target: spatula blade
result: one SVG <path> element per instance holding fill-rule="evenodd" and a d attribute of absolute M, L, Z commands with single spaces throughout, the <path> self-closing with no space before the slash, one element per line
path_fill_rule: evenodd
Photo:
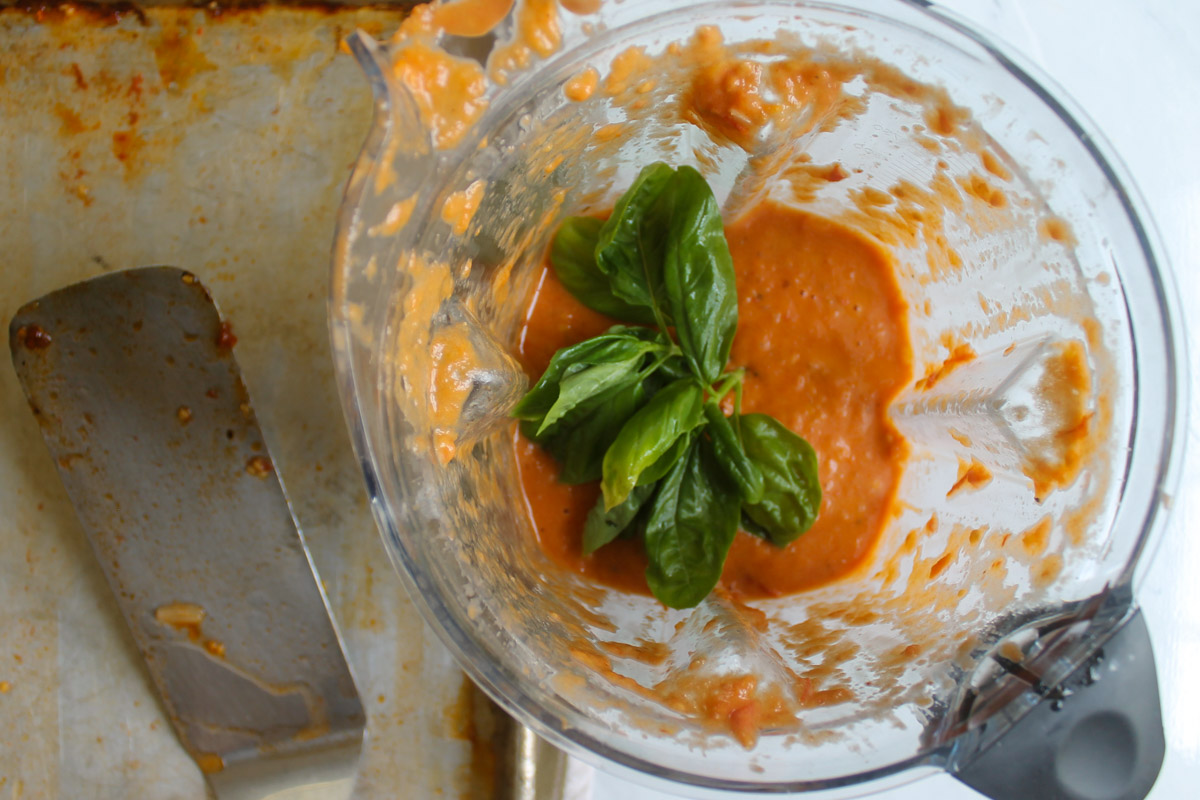
<path fill-rule="evenodd" d="M 110 274 L 57 291 L 21 308 L 9 326 L 13 363 L 70 497 L 181 740 L 222 798 L 285 797 L 305 788 L 348 792 L 363 734 L 364 712 L 323 594 L 268 453 L 231 349 L 235 340 L 204 287 L 191 274 L 166 266 Z"/>

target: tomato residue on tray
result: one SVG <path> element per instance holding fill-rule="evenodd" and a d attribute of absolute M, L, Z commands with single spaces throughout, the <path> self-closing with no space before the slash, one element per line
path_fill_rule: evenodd
<path fill-rule="evenodd" d="M 732 367 L 745 367 L 744 411 L 769 413 L 814 444 L 825 496 L 814 528 L 783 550 L 742 532 L 734 543 L 723 572 L 722 584 L 736 596 L 751 598 L 784 595 L 827 583 L 853 570 L 868 555 L 888 519 L 907 454 L 907 444 L 888 419 L 887 406 L 911 379 L 912 367 L 904 304 L 888 253 L 856 232 L 808 213 L 764 203 L 726 229 L 737 276 L 740 322 L 731 357 Z M 571 486 L 557 482 L 557 463 L 539 447 L 517 434 L 515 448 L 525 494 L 541 547 L 560 565 L 617 589 L 645 593 L 645 558 L 637 541 L 619 540 L 586 557 L 581 554 L 581 531 L 599 490 L 594 484 Z M 556 349 L 603 332 L 613 321 L 582 306 L 561 285 L 546 266 L 519 335 L 518 356 L 529 375 L 539 376 Z"/>

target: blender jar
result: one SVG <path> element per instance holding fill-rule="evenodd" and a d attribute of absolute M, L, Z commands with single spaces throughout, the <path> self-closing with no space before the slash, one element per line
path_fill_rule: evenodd
<path fill-rule="evenodd" d="M 473 90 L 473 119 L 453 130 L 400 65 L 420 42 L 377 43 L 360 32 L 351 44 L 376 93 L 376 122 L 348 186 L 335 251 L 330 323 L 343 400 L 384 543 L 419 608 L 474 679 L 508 711 L 569 753 L 672 781 L 713 789 L 855 792 L 905 780 L 925 769 L 950 769 L 987 792 L 999 780 L 986 769 L 1005 733 L 1134 618 L 1137 567 L 1159 527 L 1178 459 L 1180 335 L 1158 248 L 1136 195 L 1098 136 L 1066 100 L 986 38 L 916 2 L 712 2 L 646 0 L 558 18 L 558 41 L 520 51 L 525 3 L 489 34 L 435 39 Z M 850 577 L 799 595 L 744 604 L 718 594 L 687 612 L 587 583 L 553 564 L 536 545 L 514 469 L 508 412 L 528 384 L 509 353 L 534 273 L 562 217 L 607 209 L 643 164 L 657 160 L 697 166 L 713 186 L 727 219 L 767 197 L 849 224 L 891 250 L 909 309 L 915 378 L 890 411 L 912 448 L 895 513 L 870 559 Z M 737 140 L 679 111 L 692 74 L 713 50 L 762 68 L 799 56 L 840 83 L 836 99 L 809 92 L 786 113 Z M 792 711 L 793 722 L 764 730 L 750 751 L 698 718 L 680 692 L 749 676 L 756 697 Z M 1153 717 L 1137 741 L 1154 777 Z M 601 88 L 583 95 L 563 90 L 583 79 Z M 1146 643 L 1133 655 L 1153 671 Z"/>

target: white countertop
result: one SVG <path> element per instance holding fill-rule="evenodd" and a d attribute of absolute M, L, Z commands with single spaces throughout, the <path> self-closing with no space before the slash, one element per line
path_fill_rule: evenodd
<path fill-rule="evenodd" d="M 937 0 L 937 4 L 956 12 L 1001 41 L 1009 43 L 1041 67 L 1079 103 L 1113 145 L 1149 205 L 1175 273 L 1188 333 L 1191 408 L 1185 468 L 1172 519 L 1138 595 L 1153 637 L 1168 750 L 1151 800 L 1197 797 L 1200 785 L 1200 688 L 1190 667 L 1200 659 L 1200 539 L 1190 535 L 1187 523 L 1200 512 L 1200 447 L 1196 441 L 1200 423 L 1200 340 L 1200 75 L 1200 3 L 1193 0 Z M 937 775 L 875 796 L 882 800 L 966 800 L 982 796 L 946 775 Z M 670 797 L 597 772 L 593 787 L 593 800 L 659 800 Z"/>

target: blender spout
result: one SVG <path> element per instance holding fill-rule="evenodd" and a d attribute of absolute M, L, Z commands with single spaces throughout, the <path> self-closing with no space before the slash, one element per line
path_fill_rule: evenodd
<path fill-rule="evenodd" d="M 430 130 L 422 121 L 416 104 L 408 88 L 393 77 L 388 47 L 361 30 L 347 37 L 347 43 L 357 62 L 368 80 L 375 103 L 375 118 L 373 127 L 377 132 L 403 139 L 405 149 L 415 156 L 423 156 L 429 153 Z M 371 151 L 372 138 L 368 138 L 368 145 L 363 151 Z M 388 152 L 380 148 L 375 148 L 373 154 Z"/>
<path fill-rule="evenodd" d="M 345 189 L 337 223 L 331 279 L 330 321 L 335 347 L 343 348 L 356 340 L 369 348 L 375 337 L 354 322 L 373 313 L 383 313 L 390 293 L 384 285 L 390 274 L 386 266 L 399 262 L 400 254 L 410 249 L 417 232 L 408 222 L 421 216 L 429 199 L 420 190 L 431 181 L 437 166 L 432 155 L 431 136 L 408 89 L 394 78 L 389 48 L 360 30 L 347 38 L 348 45 L 368 80 L 375 101 L 371 126 Z"/>
<path fill-rule="evenodd" d="M 1079 800 L 1141 800 L 1149 793 L 1159 773 L 1165 750 L 1160 703 L 1153 653 L 1146 622 L 1138 610 L 1095 654 L 1060 683 L 1049 689 L 1042 687 L 1040 702 L 993 744 L 952 769 L 958 779 L 993 800 L 1013 800 L 1030 797 L 1065 798 Z"/>

